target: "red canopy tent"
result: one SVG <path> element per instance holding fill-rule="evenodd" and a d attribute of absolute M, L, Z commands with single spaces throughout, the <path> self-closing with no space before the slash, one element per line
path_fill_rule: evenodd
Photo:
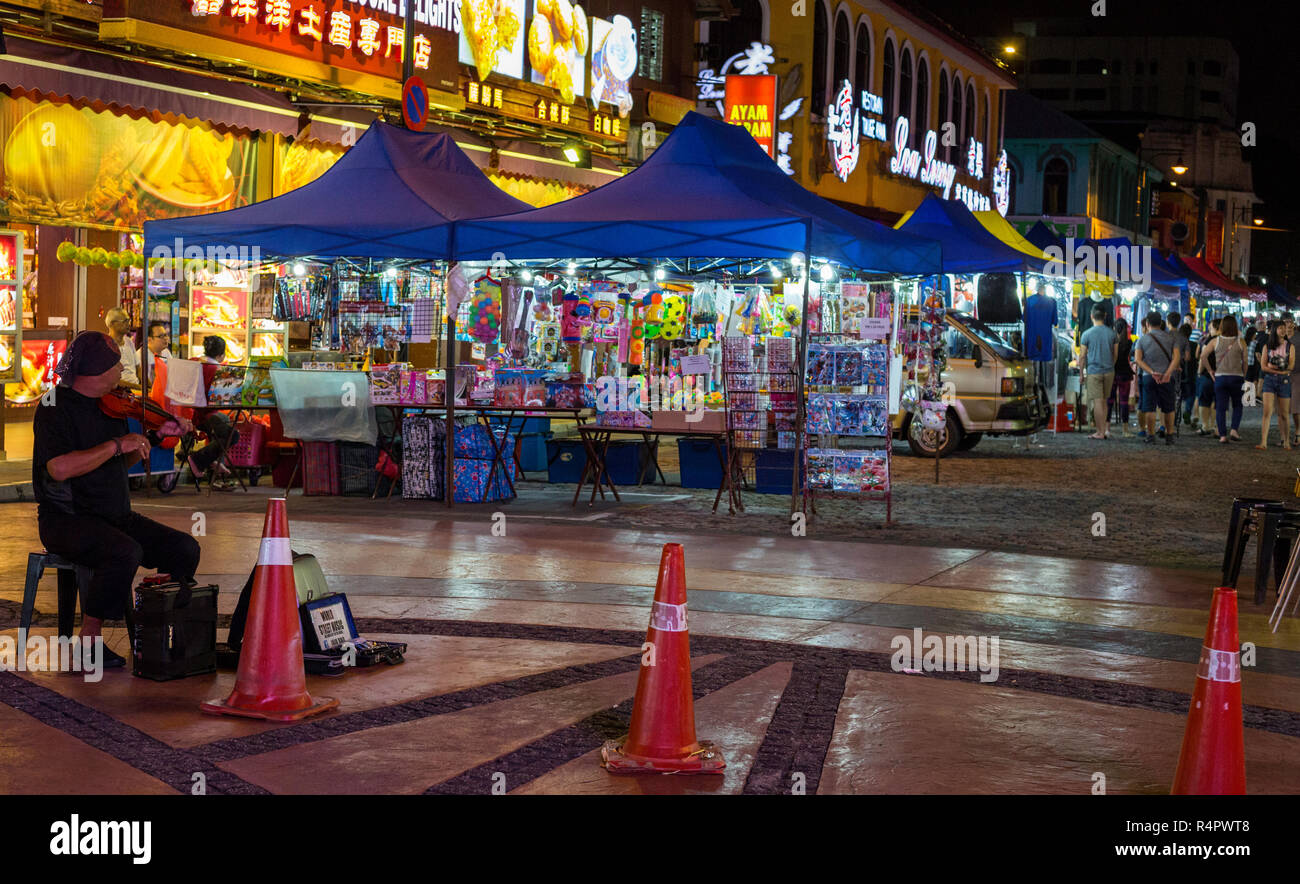
<path fill-rule="evenodd" d="M 1186 257 L 1181 259 L 1184 265 L 1213 288 L 1242 297 L 1246 297 L 1258 301 L 1267 301 L 1267 293 L 1261 289 L 1253 289 L 1230 280 L 1216 267 L 1200 257 Z"/>

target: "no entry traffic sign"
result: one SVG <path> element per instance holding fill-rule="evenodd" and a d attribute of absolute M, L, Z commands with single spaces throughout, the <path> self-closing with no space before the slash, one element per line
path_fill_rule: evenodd
<path fill-rule="evenodd" d="M 418 76 L 412 76 L 404 83 L 402 98 L 402 111 L 405 124 L 409 130 L 418 131 L 423 131 L 428 119 L 429 101 L 427 89 L 423 81 Z"/>

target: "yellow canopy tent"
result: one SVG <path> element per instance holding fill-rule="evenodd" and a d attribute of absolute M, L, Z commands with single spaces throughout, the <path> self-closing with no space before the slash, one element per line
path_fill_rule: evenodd
<path fill-rule="evenodd" d="M 997 211 L 977 211 L 973 213 L 982 226 L 999 239 L 1017 250 L 1041 259 L 1050 260 L 1050 256 L 1027 240 Z M 1109 297 L 1114 295 L 1114 281 L 1110 278 L 1090 271 L 1085 273 L 1085 281 L 1074 281 L 1074 295 L 1079 296 L 1095 292 L 1103 296 Z"/>

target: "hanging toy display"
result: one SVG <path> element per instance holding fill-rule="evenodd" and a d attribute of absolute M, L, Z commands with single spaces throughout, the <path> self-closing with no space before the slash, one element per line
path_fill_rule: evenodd
<path fill-rule="evenodd" d="M 564 292 L 561 307 L 561 340 L 566 343 L 580 343 L 583 339 L 584 327 L 590 325 L 592 309 L 590 299 L 587 295 L 574 291 Z"/>
<path fill-rule="evenodd" d="M 759 286 L 749 286 L 745 291 L 745 295 L 738 313 L 739 320 L 738 327 L 741 334 L 749 335 L 755 334 L 761 311 L 760 299 L 762 290 Z"/>
<path fill-rule="evenodd" d="M 552 321 L 538 323 L 535 328 L 536 334 L 536 349 L 545 361 L 554 361 L 558 360 L 560 341 L 560 328 L 559 323 Z"/>
<path fill-rule="evenodd" d="M 663 317 L 663 294 L 657 291 L 647 294 L 642 301 L 642 306 L 644 307 L 645 339 L 650 340 L 660 337 L 662 331 Z"/>
<path fill-rule="evenodd" d="M 490 342 L 497 337 L 501 324 L 501 286 L 488 278 L 483 278 L 476 283 L 475 290 L 469 309 L 469 334 L 473 337 L 485 342 Z"/>
<path fill-rule="evenodd" d="M 646 329 L 646 324 L 641 311 L 638 307 L 637 315 L 632 321 L 630 327 L 630 333 L 628 362 L 633 365 L 642 365 L 644 361 L 644 356 Z"/>
<path fill-rule="evenodd" d="M 614 342 L 618 340 L 621 301 L 619 293 L 615 291 L 598 291 L 593 294 L 591 303 L 592 315 L 592 323 L 594 330 L 594 340 L 602 342 Z"/>
<path fill-rule="evenodd" d="M 686 304 L 684 299 L 677 295 L 670 295 L 663 299 L 662 322 L 660 337 L 670 341 L 682 339 L 685 334 Z"/>

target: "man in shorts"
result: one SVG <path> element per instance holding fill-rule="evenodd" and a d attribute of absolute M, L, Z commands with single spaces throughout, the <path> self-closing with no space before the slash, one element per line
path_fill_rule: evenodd
<path fill-rule="evenodd" d="M 1095 431 L 1089 438 L 1099 440 L 1108 438 L 1108 401 L 1115 377 L 1115 365 L 1118 349 L 1118 340 L 1113 330 L 1105 324 L 1106 312 L 1101 306 L 1095 306 L 1091 312 L 1092 326 L 1080 336 L 1080 363 L 1083 367 L 1087 394 L 1093 410 Z"/>
<path fill-rule="evenodd" d="M 1175 335 L 1165 330 L 1163 317 L 1156 311 L 1150 311 L 1145 320 L 1150 330 L 1138 340 L 1135 350 L 1135 362 L 1142 371 L 1139 412 L 1147 424 L 1145 444 L 1154 444 L 1156 436 L 1156 411 L 1162 416 L 1166 445 L 1174 444 L 1173 428 L 1175 403 L 1176 399 L 1173 378 L 1177 376 L 1181 361 L 1181 351 L 1177 344 Z"/>

